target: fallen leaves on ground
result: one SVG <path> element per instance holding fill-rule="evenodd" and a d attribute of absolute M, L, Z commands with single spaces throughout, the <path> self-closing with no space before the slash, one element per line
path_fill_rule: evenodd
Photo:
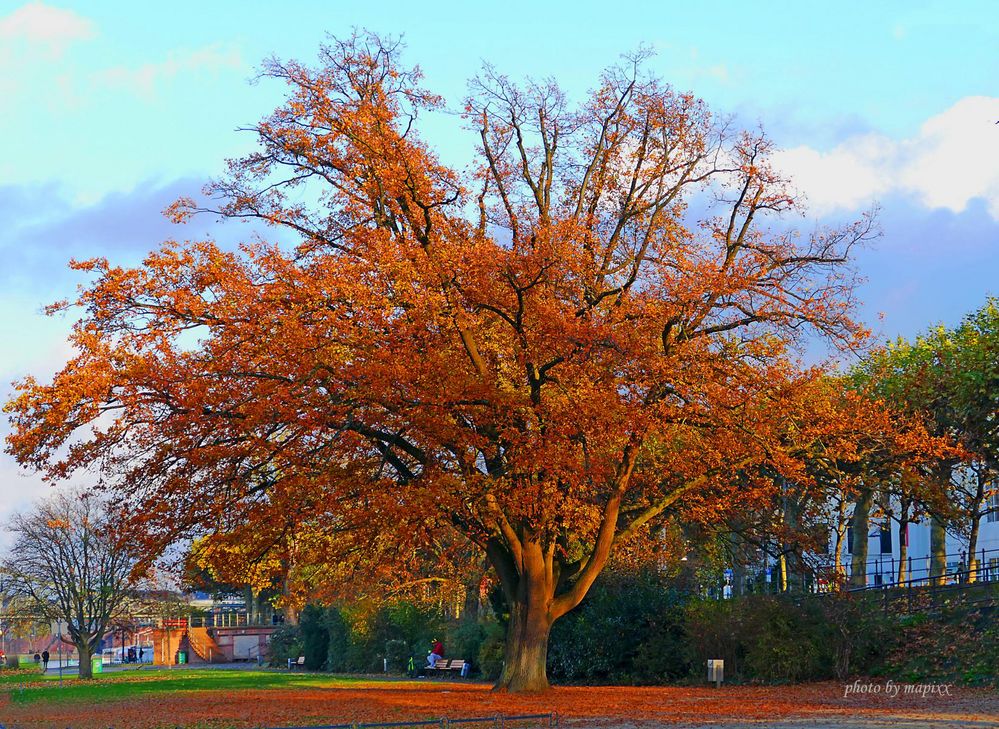
<path fill-rule="evenodd" d="M 952 696 L 856 696 L 845 698 L 843 684 L 821 683 L 787 687 L 560 687 L 539 695 L 494 694 L 487 685 L 438 683 L 415 686 L 387 681 L 344 687 L 226 691 L 185 691 L 102 702 L 36 702 L 13 705 L 7 695 L 0 699 L 0 719 L 7 727 L 95 729 L 151 729 L 163 727 L 240 727 L 379 722 L 557 712 L 563 724 L 619 724 L 624 721 L 637 726 L 701 723 L 728 724 L 822 717 L 830 722 L 842 716 L 898 717 L 960 721 L 994 721 L 999 714 L 999 694 L 984 690 L 951 688 Z"/>

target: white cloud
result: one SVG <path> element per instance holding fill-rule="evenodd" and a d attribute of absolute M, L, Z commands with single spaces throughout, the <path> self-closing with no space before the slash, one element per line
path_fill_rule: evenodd
<path fill-rule="evenodd" d="M 41 2 L 31 2 L 0 18 L 0 38 L 7 41 L 18 40 L 45 47 L 50 54 L 58 54 L 68 44 L 77 40 L 86 40 L 94 38 L 97 33 L 95 24 L 90 20 L 70 11 L 48 6 Z"/>
<path fill-rule="evenodd" d="M 813 211 L 820 214 L 838 210 L 855 210 L 890 194 L 902 194 L 914 197 L 927 208 L 943 208 L 956 212 L 962 212 L 974 198 L 984 199 L 992 218 L 999 220 L 999 122 L 999 97 L 974 96 L 962 99 L 945 111 L 927 120 L 914 137 L 898 140 L 879 134 L 854 135 L 827 152 L 804 146 L 782 151 L 775 156 L 775 162 L 807 197 Z"/>
<path fill-rule="evenodd" d="M 184 73 L 201 72 L 212 72 L 222 70 L 238 70 L 245 66 L 237 49 L 233 47 L 224 47 L 218 44 L 213 44 L 199 49 L 171 51 L 163 62 L 149 63 L 133 68 L 117 66 L 101 71 L 97 78 L 97 83 L 123 87 L 146 99 L 154 98 L 159 83 L 171 80 Z"/>

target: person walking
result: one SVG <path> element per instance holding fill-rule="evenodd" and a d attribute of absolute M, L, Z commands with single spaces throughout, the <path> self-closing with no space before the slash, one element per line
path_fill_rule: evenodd
<path fill-rule="evenodd" d="M 46 649 L 42 651 L 41 657 L 42 667 L 42 673 L 47 672 L 48 665 L 50 658 L 49 651 Z"/>

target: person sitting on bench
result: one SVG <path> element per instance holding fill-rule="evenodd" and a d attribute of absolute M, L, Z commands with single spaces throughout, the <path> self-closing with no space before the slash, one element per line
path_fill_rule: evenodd
<path fill-rule="evenodd" d="M 432 643 L 432 649 L 427 658 L 429 668 L 435 668 L 438 661 L 442 659 L 444 655 L 444 648 L 442 643 L 435 638 Z"/>

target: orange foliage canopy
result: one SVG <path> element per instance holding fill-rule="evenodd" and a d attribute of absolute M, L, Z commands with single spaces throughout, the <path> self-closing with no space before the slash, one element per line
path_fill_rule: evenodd
<path fill-rule="evenodd" d="M 473 82 L 464 117 L 478 139 L 476 163 L 467 170 L 449 169 L 417 134 L 421 115 L 441 108 L 442 101 L 419 86 L 420 72 L 401 66 L 397 47 L 360 34 L 322 49 L 320 68 L 272 62 L 266 72 L 288 83 L 288 101 L 256 126 L 260 151 L 230 163 L 228 176 L 206 188 L 224 217 L 257 219 L 297 235 L 297 245 L 256 242 L 228 252 L 209 242 L 169 243 L 131 270 L 99 259 L 73 264 L 96 277 L 75 302 L 86 310 L 72 337 L 78 352 L 49 385 L 26 379 L 9 407 L 17 426 L 9 447 L 19 460 L 59 476 L 99 463 L 106 483 L 137 505 L 156 551 L 180 535 L 246 530 L 249 553 L 277 549 L 283 561 L 306 560 L 346 578 L 362 565 L 396 578 L 423 566 L 434 545 L 461 556 L 471 544 L 485 550 L 514 608 L 504 686 L 544 687 L 544 648 L 551 623 L 579 603 L 613 549 L 669 510 L 689 502 L 707 516 L 768 498 L 768 481 L 732 478 L 766 462 L 793 478 L 807 446 L 823 434 L 857 432 L 864 408 L 815 408 L 814 393 L 822 372 L 799 370 L 788 353 L 804 331 L 816 331 L 847 347 L 864 334 L 849 318 L 853 277 L 845 266 L 851 247 L 871 236 L 870 220 L 804 236 L 783 221 L 798 205 L 768 159 L 772 145 L 760 134 L 734 133 L 698 100 L 643 74 L 640 60 L 607 71 L 588 100 L 572 108 L 554 83 L 517 85 L 488 69 Z M 199 208 L 183 199 L 172 210 L 180 220 Z"/>

